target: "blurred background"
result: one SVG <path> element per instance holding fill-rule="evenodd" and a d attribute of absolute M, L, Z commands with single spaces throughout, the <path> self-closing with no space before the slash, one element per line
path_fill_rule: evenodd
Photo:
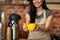
<path fill-rule="evenodd" d="M 24 32 L 22 28 L 23 24 L 25 21 L 25 15 L 26 11 L 29 11 L 30 9 L 29 2 L 26 1 L 28 0 L 0 0 L 0 9 L 4 11 L 5 17 L 5 21 L 3 23 L 4 25 L 3 30 L 4 32 L 2 33 L 5 33 L 4 35 L 6 35 L 6 31 L 6 29 L 8 26 L 7 25 L 9 21 L 8 19 L 9 19 L 10 14 L 15 13 L 21 16 L 21 20 L 19 20 L 19 22 L 18 26 L 19 24 L 18 28 L 18 32 L 19 38 L 23 39 L 27 39 L 28 35 L 28 32 Z M 53 20 L 51 24 L 50 30 L 49 30 L 51 34 L 52 38 L 57 35 L 60 36 L 60 0 L 46 0 L 47 7 L 53 11 L 53 16 L 54 14 L 53 19 Z"/>

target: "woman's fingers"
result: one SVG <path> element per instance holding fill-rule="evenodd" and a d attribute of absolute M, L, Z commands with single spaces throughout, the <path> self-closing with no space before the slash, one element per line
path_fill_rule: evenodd
<path fill-rule="evenodd" d="M 35 31 L 36 29 L 36 31 L 39 30 L 39 25 L 36 25 Z"/>

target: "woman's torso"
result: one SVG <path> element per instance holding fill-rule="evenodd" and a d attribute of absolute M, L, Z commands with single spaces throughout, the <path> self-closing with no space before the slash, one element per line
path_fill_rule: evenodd
<path fill-rule="evenodd" d="M 37 39 L 46 40 L 50 40 L 50 36 L 49 32 L 44 32 L 39 30 L 37 31 L 30 31 L 29 34 L 28 39 Z M 39 16 L 36 17 L 36 23 L 39 23 L 44 25 L 46 21 L 47 18 L 51 15 L 52 15 L 52 12 L 48 10 L 45 10 L 45 14 L 46 16 L 44 20 L 44 13 L 43 13 Z"/>

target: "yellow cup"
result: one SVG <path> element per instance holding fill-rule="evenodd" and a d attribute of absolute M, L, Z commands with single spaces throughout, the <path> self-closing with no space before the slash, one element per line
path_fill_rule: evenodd
<path fill-rule="evenodd" d="M 28 23 L 30 24 L 26 24 L 27 29 L 30 31 L 34 30 L 36 26 L 36 24 L 34 23 Z"/>

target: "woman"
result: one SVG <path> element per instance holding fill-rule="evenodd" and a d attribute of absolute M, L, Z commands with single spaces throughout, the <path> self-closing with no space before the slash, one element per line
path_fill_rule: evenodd
<path fill-rule="evenodd" d="M 48 30 L 50 26 L 51 21 L 53 16 L 52 13 L 53 12 L 49 10 L 46 6 L 45 0 L 28 0 L 30 3 L 30 11 L 27 15 L 26 13 L 26 23 L 36 23 L 37 25 L 34 31 L 29 31 L 29 33 L 28 40 L 51 40 L 50 35 L 48 31 Z M 26 32 L 27 28 L 26 27 L 22 29 L 24 29 Z"/>

